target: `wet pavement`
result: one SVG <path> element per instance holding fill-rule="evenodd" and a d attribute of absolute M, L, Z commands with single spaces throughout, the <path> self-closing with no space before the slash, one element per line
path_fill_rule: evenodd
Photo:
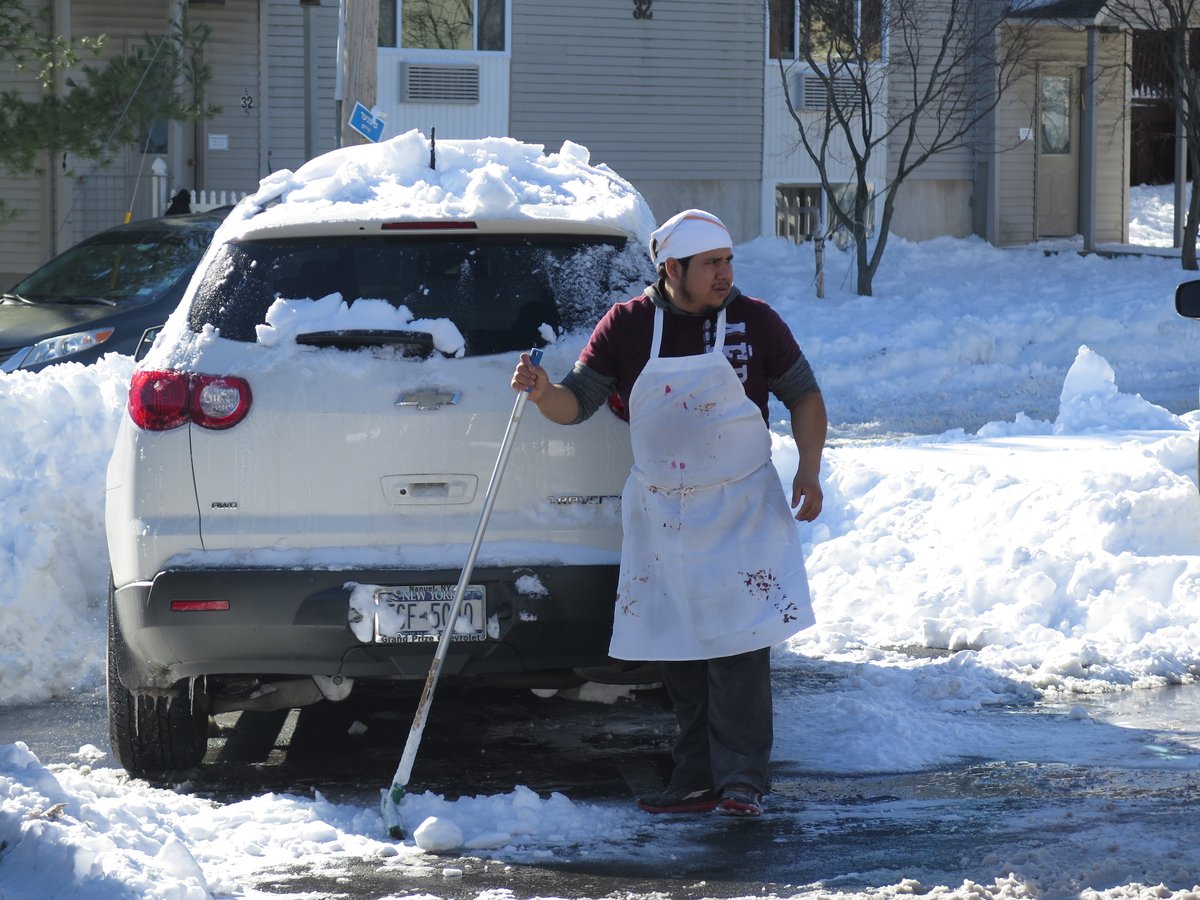
<path fill-rule="evenodd" d="M 330 873 L 327 860 L 279 873 L 275 883 L 257 883 L 259 890 L 362 898 L 426 893 L 443 898 L 473 898 L 488 889 L 506 888 L 515 897 L 596 897 L 653 893 L 672 898 L 787 895 L 818 883 L 828 890 L 859 891 L 915 878 L 924 889 L 1007 876 L 1025 879 L 1045 898 L 1076 896 L 1081 888 L 1121 886 L 1138 876 L 1179 889 L 1200 881 L 1200 684 L 986 709 L 968 715 L 991 718 L 1017 737 L 993 755 L 918 772 L 853 776 L 813 773 L 801 761 L 776 758 L 768 814 L 755 822 L 704 816 L 655 817 L 638 839 L 581 849 L 573 855 L 441 856 L 424 876 L 363 860 Z M 668 771 L 672 720 L 661 690 L 642 690 L 633 701 L 603 704 L 515 691 L 469 690 L 445 684 L 439 687 L 409 788 L 448 796 L 506 793 L 523 784 L 543 795 L 559 790 L 575 801 L 623 804 L 658 784 Z M 418 691 L 408 694 L 366 697 L 289 712 L 222 715 L 223 734 L 211 742 L 205 765 L 177 790 L 232 803 L 270 790 L 375 808 L 379 789 L 390 782 L 406 738 Z M 90 697 L 0 712 L 0 741 L 25 740 L 44 763 L 65 762 L 85 742 L 108 748 L 102 697 Z M 1036 751 L 1041 744 L 1061 745 L 1063 728 L 1078 728 L 1081 720 L 1094 724 L 1089 750 L 1064 761 Z M 804 690 L 821 690 L 821 678 L 802 670 L 776 677 L 805 679 Z M 1105 758 L 1109 739 L 1136 752 Z M 462 877 L 444 878 L 444 868 L 461 869 Z"/>

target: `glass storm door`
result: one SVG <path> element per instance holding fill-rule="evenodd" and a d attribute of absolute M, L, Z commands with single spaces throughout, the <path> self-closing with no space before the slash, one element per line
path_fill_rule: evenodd
<path fill-rule="evenodd" d="M 1076 77 L 1071 73 L 1046 72 L 1039 75 L 1037 200 L 1038 204 L 1038 237 L 1074 236 L 1078 231 L 1079 179 L 1079 97 Z"/>

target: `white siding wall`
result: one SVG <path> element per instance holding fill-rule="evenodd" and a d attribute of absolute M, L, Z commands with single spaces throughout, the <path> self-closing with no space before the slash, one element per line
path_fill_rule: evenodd
<path fill-rule="evenodd" d="M 383 139 L 417 129 L 427 136 L 434 127 L 438 139 L 467 139 L 508 135 L 509 83 L 509 59 L 508 54 L 410 50 L 380 47 L 377 53 L 376 104 L 386 117 Z M 404 69 L 407 64 L 422 66 L 478 67 L 479 91 L 477 102 L 453 102 L 445 103 L 413 102 L 406 99 Z"/>
<path fill-rule="evenodd" d="M 763 235 L 775 234 L 774 196 L 776 185 L 783 184 L 819 185 L 821 181 L 816 165 L 800 142 L 799 126 L 789 111 L 777 60 L 768 60 L 765 68 L 762 208 L 761 227 Z M 834 133 L 827 154 L 829 176 L 834 183 L 854 183 L 856 179 L 853 159 L 846 141 L 840 133 Z M 872 93 L 870 106 L 874 117 L 873 133 L 882 134 L 886 124 L 882 115 L 887 105 L 889 88 L 886 78 L 880 77 Z M 874 186 L 881 187 L 887 174 L 888 158 L 887 143 L 874 148 L 868 164 L 868 178 Z M 815 111 L 799 111 L 811 141 L 824 129 L 823 114 Z M 793 102 L 798 102 L 797 79 L 806 70 L 802 65 L 792 64 L 786 74 Z"/>

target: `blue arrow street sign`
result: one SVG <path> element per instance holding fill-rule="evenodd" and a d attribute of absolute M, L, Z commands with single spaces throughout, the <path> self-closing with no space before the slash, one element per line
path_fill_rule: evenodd
<path fill-rule="evenodd" d="M 382 136 L 385 125 L 382 116 L 375 115 L 360 102 L 356 102 L 348 123 L 350 127 L 364 137 L 373 142 L 378 142 Z"/>

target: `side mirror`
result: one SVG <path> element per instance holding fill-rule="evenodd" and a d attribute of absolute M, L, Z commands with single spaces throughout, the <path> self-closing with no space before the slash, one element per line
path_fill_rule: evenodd
<path fill-rule="evenodd" d="M 1193 318 L 1200 318 L 1200 279 L 1179 284 L 1176 289 L 1175 296 L 1175 307 L 1178 314 L 1184 317 Z"/>
<path fill-rule="evenodd" d="M 149 328 L 144 331 L 136 348 L 133 357 L 135 362 L 139 362 L 147 355 L 163 326 L 160 325 Z"/>

